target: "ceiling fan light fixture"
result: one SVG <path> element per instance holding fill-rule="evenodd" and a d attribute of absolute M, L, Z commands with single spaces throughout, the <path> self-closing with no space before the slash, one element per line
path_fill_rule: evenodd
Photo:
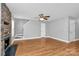
<path fill-rule="evenodd" d="M 44 18 L 40 18 L 40 21 L 44 21 L 45 19 Z"/>
<path fill-rule="evenodd" d="M 44 14 L 39 14 L 40 19 L 38 20 L 43 21 L 49 20 L 47 19 L 51 16 L 44 16 Z"/>

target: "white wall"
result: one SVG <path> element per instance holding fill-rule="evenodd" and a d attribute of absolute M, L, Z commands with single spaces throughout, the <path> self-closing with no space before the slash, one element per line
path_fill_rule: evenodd
<path fill-rule="evenodd" d="M 61 18 L 63 19 L 58 19 L 50 21 L 45 23 L 46 25 L 44 26 L 46 27 L 41 29 L 41 22 L 40 21 L 32 20 L 31 20 L 27 22 L 23 25 L 22 26 L 23 22 L 22 24 L 22 19 L 20 20 L 16 20 L 15 23 L 15 28 L 14 26 L 15 30 L 15 34 L 23 34 L 23 38 L 32 38 L 41 37 L 41 32 L 42 30 L 43 32 L 42 33 L 44 34 L 45 31 L 47 33 L 45 33 L 47 37 L 48 36 L 53 37 L 55 38 L 67 41 L 71 38 L 69 36 L 72 34 L 69 34 L 69 30 L 68 26 L 69 28 L 68 22 L 69 24 L 68 20 L 69 22 L 69 18 Z M 79 20 L 77 20 L 76 33 L 76 37 L 79 38 Z M 46 30 L 44 31 L 43 30 L 44 28 Z M 44 27 L 43 25 L 42 27 Z M 73 26 L 72 25 L 72 27 L 73 27 Z M 22 28 L 23 28 L 23 29 L 22 30 Z M 44 36 L 45 35 L 43 35 L 43 36 Z"/>
<path fill-rule="evenodd" d="M 14 36 L 18 35 L 19 34 L 23 34 L 23 25 L 29 21 L 26 19 L 24 19 L 14 18 Z"/>
<path fill-rule="evenodd" d="M 69 41 L 71 41 L 75 40 L 75 21 L 76 19 L 72 17 L 69 17 L 69 20 L 68 25 L 69 23 L 68 27 L 69 31 L 68 30 L 69 37 Z"/>
<path fill-rule="evenodd" d="M 56 38 L 64 40 L 68 40 L 68 19 L 66 18 L 64 19 L 53 20 L 51 21 L 46 23 L 46 36 L 50 36 Z M 26 22 L 23 26 L 23 38 L 32 38 L 41 37 L 41 23 L 38 21 L 31 20 L 31 21 Z M 19 29 L 21 28 L 18 22 L 18 25 L 16 25 L 17 30 L 15 32 L 17 33 L 18 30 L 19 33 L 20 30 Z M 17 27 L 18 26 L 20 27 Z"/>
<path fill-rule="evenodd" d="M 23 34 L 24 38 L 31 38 L 36 37 L 40 37 L 41 33 L 41 26 L 39 21 L 30 21 L 26 23 L 25 23 L 23 27 L 24 29 L 23 33 L 24 35 Z"/>
<path fill-rule="evenodd" d="M 79 39 L 79 19 L 77 19 L 76 22 L 75 31 L 76 33 L 75 32 L 76 39 Z"/>
<path fill-rule="evenodd" d="M 15 33 L 14 32 L 15 36 L 17 34 L 21 34 L 22 32 L 22 23 L 23 25 L 22 20 L 16 19 L 14 21 L 14 25 L 15 29 L 14 27 Z"/>
<path fill-rule="evenodd" d="M 48 22 L 46 27 L 47 31 L 47 36 L 52 36 L 50 37 L 58 38 L 64 40 L 68 40 L 68 19 L 57 19 L 59 20 L 54 20 L 50 22 Z"/>

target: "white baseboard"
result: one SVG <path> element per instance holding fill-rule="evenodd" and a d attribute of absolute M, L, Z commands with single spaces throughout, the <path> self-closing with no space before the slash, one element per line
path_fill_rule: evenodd
<path fill-rule="evenodd" d="M 68 43 L 69 43 L 69 41 L 58 38 L 53 37 L 49 36 L 46 37 L 48 38 L 52 38 L 63 42 Z"/>
<path fill-rule="evenodd" d="M 17 40 L 30 40 L 40 38 L 42 37 L 33 37 L 31 38 L 24 38 L 14 39 L 14 41 Z"/>
<path fill-rule="evenodd" d="M 17 40 L 30 40 L 40 38 L 52 38 L 63 42 L 68 43 L 79 40 L 79 39 L 76 39 L 71 41 L 65 40 L 58 38 L 53 37 L 49 36 L 44 36 L 46 37 L 37 37 L 27 38 L 15 39 L 14 38 L 13 42 Z"/>
<path fill-rule="evenodd" d="M 43 38 L 43 37 L 34 37 L 30 38 L 24 38 L 18 39 L 14 39 L 14 41 L 19 40 L 27 40 L 32 39 Z M 61 41 L 68 43 L 69 43 L 69 41 L 60 39 L 58 38 L 47 36 L 45 36 L 45 38 L 51 38 Z"/>

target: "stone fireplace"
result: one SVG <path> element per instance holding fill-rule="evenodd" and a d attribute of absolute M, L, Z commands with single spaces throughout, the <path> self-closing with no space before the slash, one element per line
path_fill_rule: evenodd
<path fill-rule="evenodd" d="M 10 46 L 11 38 L 11 13 L 9 9 L 8 8 L 5 3 L 1 3 L 1 55 L 5 55 L 7 53 L 5 53 L 9 47 Z"/>

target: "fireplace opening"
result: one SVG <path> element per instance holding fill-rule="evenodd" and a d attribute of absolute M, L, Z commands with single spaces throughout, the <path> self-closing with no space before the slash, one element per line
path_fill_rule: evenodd
<path fill-rule="evenodd" d="M 4 46 L 5 52 L 7 50 L 10 44 L 10 36 L 8 34 L 4 39 Z"/>
<path fill-rule="evenodd" d="M 4 47 L 5 49 L 9 46 L 10 42 L 10 38 L 8 37 L 5 41 L 5 46 Z"/>

